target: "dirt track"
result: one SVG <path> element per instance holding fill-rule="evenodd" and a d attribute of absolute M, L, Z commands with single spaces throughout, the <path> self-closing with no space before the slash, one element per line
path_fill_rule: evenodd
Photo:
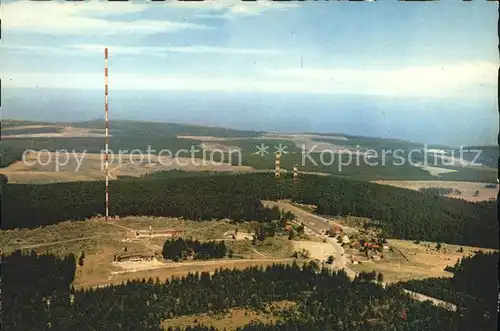
<path fill-rule="evenodd" d="M 171 268 L 176 268 L 188 266 L 215 266 L 234 265 L 240 263 L 248 263 L 273 262 L 277 263 L 282 262 L 291 262 L 295 259 L 291 258 L 265 258 L 261 259 L 242 259 L 238 260 L 234 259 L 222 260 L 198 261 L 188 262 L 180 262 L 164 263 L 152 265 L 144 264 L 144 268 L 140 267 L 117 271 L 112 272 L 111 275 L 115 275 L 122 274 L 140 272 L 145 271 L 162 269 Z"/>
<path fill-rule="evenodd" d="M 58 182 L 104 180 L 105 176 L 104 167 L 104 155 L 96 153 L 73 153 L 68 155 L 62 154 L 58 156 L 55 152 L 49 153 L 29 153 L 26 157 L 26 162 L 19 161 L 6 168 L 0 169 L 0 173 L 7 175 L 10 183 L 41 183 Z M 262 172 L 249 166 L 237 166 L 226 163 L 216 164 L 205 163 L 200 159 L 159 157 L 151 154 L 151 160 L 146 157 L 141 161 L 141 155 L 121 154 L 110 158 L 110 171 L 111 179 L 116 179 L 120 176 L 129 176 L 138 177 L 145 174 L 176 169 L 186 171 L 237 172 L 247 173 L 256 172 Z"/>

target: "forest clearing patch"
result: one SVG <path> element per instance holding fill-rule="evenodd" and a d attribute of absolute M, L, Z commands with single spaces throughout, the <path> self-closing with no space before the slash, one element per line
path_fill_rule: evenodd
<path fill-rule="evenodd" d="M 94 129 L 86 128 L 80 128 L 69 126 L 40 125 L 35 126 L 25 126 L 9 127 L 9 130 L 33 129 L 46 128 L 63 129 L 59 132 L 47 133 L 37 133 L 15 134 L 2 135 L 2 138 L 62 138 L 85 137 L 105 137 L 105 130 Z M 96 131 L 101 131 L 101 133 L 96 133 Z"/>
<path fill-rule="evenodd" d="M 388 244 L 394 250 L 389 253 L 384 252 L 385 258 L 379 261 L 372 261 L 350 266 L 354 270 L 358 272 L 363 271 L 371 272 L 372 271 L 380 272 L 384 274 L 384 281 L 388 283 L 433 277 L 452 277 L 453 274 L 444 270 L 448 266 L 454 266 L 457 261 L 462 258 L 473 255 L 480 250 L 484 252 L 493 252 L 497 250 L 465 246 L 441 244 L 440 249 L 436 250 L 438 244 L 434 242 L 423 242 L 417 243 L 407 240 L 388 239 Z M 404 256 L 398 257 L 398 254 Z"/>
<path fill-rule="evenodd" d="M 105 180 L 104 166 L 104 154 L 94 153 L 74 153 L 69 150 L 67 155 L 61 151 L 59 155 L 55 152 L 42 152 L 37 151 L 27 153 L 24 161 L 18 161 L 5 168 L 1 168 L 0 172 L 8 177 L 9 183 L 43 183 L 77 181 Z M 204 161 L 198 158 L 157 156 L 158 155 L 118 154 L 110 157 L 110 179 L 115 180 L 121 177 L 139 177 L 150 173 L 173 170 L 179 170 L 191 172 L 207 171 L 212 172 L 255 172 L 258 171 L 249 166 L 237 165 L 232 165 L 228 163 L 216 163 L 209 160 Z"/>
<path fill-rule="evenodd" d="M 309 251 L 311 259 L 317 259 L 321 261 L 327 260 L 330 255 L 335 256 L 335 250 L 333 246 L 329 243 L 318 242 L 310 241 L 293 241 L 295 251 L 299 251 L 304 250 Z"/>
<path fill-rule="evenodd" d="M 233 259 L 234 260 L 218 260 L 184 263 L 170 264 L 166 267 L 158 267 L 148 270 L 138 270 L 134 272 L 121 272 L 115 269 L 102 273 L 100 277 L 81 279 L 77 283 L 75 280 L 75 287 L 80 288 L 85 288 L 110 285 L 118 285 L 125 281 L 132 280 L 152 279 L 156 281 L 157 277 L 162 283 L 173 277 L 181 277 L 185 276 L 189 273 L 196 273 L 207 272 L 212 274 L 219 269 L 244 269 L 253 266 L 260 266 L 265 267 L 276 263 L 285 264 L 291 264 L 294 259 L 263 259 L 254 261 Z"/>
<path fill-rule="evenodd" d="M 111 283 L 118 284 L 123 280 L 156 277 L 164 279 L 174 276 L 183 276 L 190 272 L 203 271 L 213 272 L 219 268 L 243 268 L 254 265 L 266 266 L 275 263 L 289 263 L 294 259 L 289 259 L 289 241 L 282 238 L 275 239 L 269 238 L 259 249 L 273 253 L 265 257 L 254 252 L 250 240 L 233 241 L 226 239 L 228 247 L 233 250 L 234 258 L 229 259 L 202 261 L 193 261 L 186 263 L 165 263 L 159 260 L 145 261 L 114 262 L 116 254 L 126 254 L 134 252 L 146 252 L 160 254 L 166 238 L 150 238 L 134 239 L 130 237 L 138 229 L 148 229 L 149 225 L 155 228 L 170 228 L 184 230 L 183 237 L 190 237 L 201 240 L 212 240 L 221 239 L 224 233 L 236 229 L 244 235 L 253 228 L 252 222 L 234 223 L 228 220 L 198 222 L 165 217 L 146 217 L 132 216 L 118 219 L 106 224 L 102 217 L 81 221 L 69 221 L 33 229 L 20 229 L 0 231 L 0 243 L 4 254 L 28 246 L 30 251 L 34 246 L 41 245 L 34 249 L 40 254 L 49 253 L 62 256 L 72 253 L 78 259 L 82 251 L 86 254 L 82 266 L 78 265 L 74 283 L 74 287 L 89 287 Z M 131 239 L 124 241 L 126 237 Z"/>
<path fill-rule="evenodd" d="M 440 174 L 447 173 L 456 172 L 459 170 L 453 169 L 443 168 L 439 167 L 431 166 L 421 164 L 417 164 L 414 166 L 422 169 L 426 171 L 432 176 L 439 177 Z"/>
<path fill-rule="evenodd" d="M 292 241 L 288 240 L 288 236 L 282 236 L 278 235 L 274 237 L 267 237 L 262 241 L 258 241 L 254 247 L 257 251 L 266 256 L 273 257 L 287 258 L 292 256 L 293 252 L 293 248 Z"/>
<path fill-rule="evenodd" d="M 384 185 L 387 185 L 409 189 L 418 191 L 423 188 L 433 188 L 437 187 L 455 189 L 459 190 L 462 194 L 449 194 L 448 197 L 462 199 L 473 202 L 490 200 L 496 198 L 499 192 L 499 187 L 489 188 L 486 187 L 486 183 L 475 182 L 449 181 L 406 181 L 380 180 L 373 182 Z M 478 194 L 474 195 L 477 190 Z"/>
<path fill-rule="evenodd" d="M 259 322 L 267 324 L 274 323 L 279 320 L 279 312 L 296 307 L 296 303 L 292 301 L 277 301 L 269 304 L 266 307 L 263 311 L 246 308 L 235 308 L 226 313 L 221 313 L 213 315 L 207 314 L 201 314 L 182 316 L 177 317 L 172 319 L 164 320 L 161 327 L 166 330 L 169 327 L 179 327 L 183 328 L 200 324 L 213 327 L 219 330 L 234 330 L 239 327 L 246 325 L 252 322 Z"/>

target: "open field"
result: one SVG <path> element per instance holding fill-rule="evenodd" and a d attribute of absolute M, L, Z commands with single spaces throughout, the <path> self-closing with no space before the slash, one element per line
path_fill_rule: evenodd
<path fill-rule="evenodd" d="M 173 151 L 188 150 L 192 147 L 200 151 L 195 157 L 194 162 L 186 163 L 187 159 L 179 157 L 173 166 L 167 157 L 163 165 L 157 160 L 157 156 L 152 156 L 154 165 L 148 166 L 139 162 L 133 156 L 134 162 L 124 161 L 120 167 L 112 163 L 111 176 L 136 177 L 149 173 L 175 169 L 190 171 L 238 172 L 268 171 L 274 167 L 274 148 L 279 145 L 286 146 L 286 153 L 282 159 L 282 169 L 291 170 L 294 164 L 299 164 L 301 173 L 318 173 L 369 181 L 384 179 L 391 180 L 431 180 L 438 179 L 489 182 L 496 179 L 496 169 L 483 166 L 460 166 L 455 169 L 449 169 L 445 166 L 423 167 L 407 165 L 393 166 L 394 158 L 389 156 L 385 165 L 369 166 L 363 161 L 359 164 L 359 159 L 364 159 L 366 148 L 385 149 L 419 147 L 420 145 L 400 140 L 354 136 L 339 134 L 284 133 L 280 134 L 162 123 L 123 121 L 114 121 L 111 132 L 112 136 L 110 148 L 115 151 L 139 149 L 145 151 L 147 146 L 152 146 L 154 152 L 166 149 Z M 104 122 L 100 120 L 77 123 L 43 123 L 16 121 L 6 121 L 8 126 L 2 134 L 6 139 L 2 147 L 2 165 L 6 167 L 19 160 L 24 150 L 29 149 L 39 150 L 46 149 L 53 151 L 64 149 L 80 153 L 84 151 L 97 153 L 104 148 Z M 80 170 L 75 172 L 77 165 L 72 156 L 71 160 L 56 171 L 54 162 L 49 162 L 46 166 L 36 167 L 18 167 L 16 171 L 10 167 L 3 170 L 11 183 L 38 183 L 72 181 L 101 180 L 104 174 L 102 163 L 93 165 L 84 160 Z M 200 145 L 204 145 L 204 152 L 213 156 L 213 160 L 223 160 L 223 164 L 210 166 L 201 164 L 201 154 Z M 258 155 L 256 146 L 262 144 L 269 147 L 266 155 Z M 319 162 L 325 150 L 327 160 Z M 302 159 L 306 151 L 311 158 Z M 125 159 L 130 160 L 129 155 L 122 155 Z M 179 156 L 188 156 L 182 152 Z"/>
<path fill-rule="evenodd" d="M 66 251 L 78 253 L 80 250 L 71 249 L 72 246 L 80 247 L 85 238 L 95 243 L 96 247 L 92 248 L 90 252 L 94 251 L 98 245 L 106 246 L 113 242 L 121 246 L 138 244 L 144 246 L 141 242 L 150 243 L 157 246 L 167 238 L 144 238 L 144 240 L 131 240 L 135 235 L 135 230 L 148 230 L 150 226 L 154 229 L 170 229 L 183 231 L 183 237 L 189 237 L 200 240 L 207 240 L 224 239 L 224 233 L 233 230 L 237 227 L 240 232 L 251 232 L 253 228 L 252 222 L 233 224 L 228 220 L 198 222 L 165 217 L 146 217 L 132 216 L 124 217 L 109 223 L 105 223 L 102 218 L 98 219 L 82 221 L 69 221 L 47 226 L 39 227 L 32 229 L 24 229 L 4 230 L 0 231 L 0 245 L 4 252 L 19 249 L 29 249 L 35 246 L 40 247 L 45 247 L 47 243 L 60 242 L 61 246 L 66 246 Z M 50 247 L 52 251 L 59 244 Z M 125 241 L 126 237 L 130 240 Z"/>
<path fill-rule="evenodd" d="M 237 228 L 239 233 L 249 233 L 254 229 L 252 222 L 234 224 L 227 220 L 199 222 L 162 217 L 125 217 L 106 224 L 101 218 L 84 221 L 70 221 L 33 229 L 20 229 L 0 231 L 0 245 L 2 252 L 8 254 L 16 249 L 27 250 L 35 249 L 38 253 L 50 253 L 62 256 L 72 253 L 79 258 L 81 251 L 85 252 L 84 266 L 77 266 L 74 287 L 89 287 L 120 283 L 128 279 L 157 278 L 164 280 L 173 276 L 181 276 L 190 272 L 203 271 L 212 272 L 221 267 L 243 269 L 252 265 L 266 266 L 275 263 L 291 263 L 291 243 L 285 238 L 268 238 L 254 247 L 245 236 L 238 236 L 239 240 L 225 239 L 224 234 Z M 166 237 L 142 238 L 135 238 L 135 231 L 140 230 L 147 230 L 151 225 L 152 229 L 174 229 L 183 231 L 182 237 L 190 237 L 200 240 L 225 240 L 228 247 L 233 250 L 234 258 L 208 261 L 189 261 L 178 263 L 168 263 L 158 260 L 139 262 L 114 262 L 114 255 L 125 251 L 160 255 Z"/>
<path fill-rule="evenodd" d="M 178 326 L 182 328 L 199 324 L 201 324 L 214 327 L 220 330 L 234 330 L 252 322 L 273 323 L 279 320 L 279 312 L 285 310 L 295 307 L 295 303 L 290 301 L 271 302 L 265 309 L 265 311 L 258 311 L 251 309 L 240 308 L 232 309 L 226 313 L 221 313 L 216 315 L 202 314 L 183 316 L 163 321 L 162 326 L 165 330 L 169 327 L 174 327 Z"/>
<path fill-rule="evenodd" d="M 472 255 L 479 250 L 486 252 L 493 252 L 494 250 L 481 248 L 442 244 L 439 251 L 436 250 L 436 243 L 424 242 L 417 244 L 411 241 L 390 239 L 388 242 L 389 246 L 393 248 L 393 252 L 384 252 L 384 259 L 377 261 L 370 260 L 357 265 L 348 265 L 354 270 L 358 272 L 364 271 L 369 272 L 374 271 L 383 273 L 385 283 L 391 283 L 413 279 L 420 279 L 432 277 L 452 277 L 453 274 L 444 270 L 445 266 L 452 266 L 461 258 Z M 463 252 L 457 251 L 462 248 Z M 363 254 L 359 253 L 360 257 Z"/>
<path fill-rule="evenodd" d="M 418 164 L 414 166 L 421 168 L 426 171 L 432 176 L 439 177 L 441 173 L 442 174 L 456 172 L 459 170 L 431 166 L 420 164 Z"/>
<path fill-rule="evenodd" d="M 286 238 L 288 236 L 277 236 L 270 238 L 266 238 L 261 242 L 256 242 L 255 249 L 260 253 L 267 257 L 274 257 L 289 258 L 293 253 L 293 249 L 292 242 Z"/>
<path fill-rule="evenodd" d="M 423 242 L 420 244 L 416 244 L 411 241 L 390 239 L 387 244 L 392 248 L 392 252 L 385 249 L 383 253 L 384 257 L 381 261 L 368 260 L 358 249 L 345 248 L 345 255 L 347 260 L 347 267 L 357 272 L 366 271 L 373 271 L 382 272 L 385 277 L 385 281 L 390 283 L 409 279 L 435 277 L 447 277 L 453 275 L 443 269 L 448 265 L 453 266 L 457 260 L 463 257 L 468 256 L 479 250 L 488 251 L 493 251 L 495 250 L 444 244 L 441 244 L 441 249 L 436 251 L 436 243 Z M 318 217 L 299 207 L 291 205 L 285 201 L 275 202 L 271 202 L 265 201 L 266 206 L 278 205 L 282 209 L 288 210 L 292 212 L 298 217 L 298 221 L 303 222 L 306 226 L 319 231 L 326 228 L 325 223 L 315 219 Z M 363 230 L 362 225 L 367 219 L 347 216 L 335 218 L 330 224 L 342 224 L 346 234 L 350 229 L 349 236 L 351 238 L 364 234 L 368 234 L 369 230 Z M 363 262 L 357 265 L 351 264 L 349 260 L 351 255 L 358 256 Z M 311 243 L 306 246 L 313 247 L 318 243 Z M 321 255 L 324 253 L 320 251 L 316 254 Z M 351 226 L 346 228 L 345 224 Z M 371 233 L 371 235 L 376 235 L 376 233 Z M 459 252 L 460 247 L 463 251 Z M 334 254 L 335 258 L 339 258 Z"/>
<path fill-rule="evenodd" d="M 384 180 L 374 181 L 380 184 L 393 186 L 416 190 L 423 188 L 439 187 L 457 189 L 461 191 L 461 195 L 453 194 L 448 195 L 448 197 L 463 199 L 469 201 L 483 201 L 497 198 L 499 191 L 498 185 L 494 188 L 485 188 L 486 183 L 453 181 L 400 181 Z M 478 195 L 474 197 L 474 192 L 479 191 Z"/>
<path fill-rule="evenodd" d="M 29 153 L 26 157 L 26 162 L 18 161 L 6 168 L 2 168 L 0 172 L 8 176 L 9 183 L 41 183 L 71 181 L 104 180 L 104 154 L 88 153 L 73 153 L 68 156 L 62 153 L 58 156 L 54 151 L 50 153 Z M 110 179 L 116 179 L 121 176 L 127 176 L 138 177 L 149 173 L 172 170 L 176 169 L 186 171 L 229 172 L 251 172 L 255 171 L 251 166 L 236 166 L 226 163 L 218 165 L 207 161 L 205 165 L 203 160 L 194 158 L 173 158 L 162 156 L 151 155 L 151 163 L 146 156 L 122 154 L 110 157 Z"/>
<path fill-rule="evenodd" d="M 19 130 L 17 131 L 28 130 L 33 129 L 33 130 L 45 128 L 55 129 L 64 128 L 63 126 L 57 125 L 20 125 L 16 126 L 14 125 L 5 127 L 5 123 L 2 123 L 2 133 L 5 129 L 5 131 L 11 131 Z"/>
<path fill-rule="evenodd" d="M 38 134 L 36 135 L 43 134 L 53 134 L 62 132 L 64 129 L 64 127 L 58 126 L 50 126 L 36 125 L 16 126 L 4 128 L 2 124 L 1 133 L 2 137 L 16 136 L 20 136 Z"/>
<path fill-rule="evenodd" d="M 205 141 L 223 141 L 241 139 L 266 139 L 285 140 L 289 140 L 293 141 L 298 140 L 309 140 L 316 139 L 335 140 L 344 141 L 349 140 L 343 136 L 335 136 L 321 135 L 300 133 L 286 134 L 287 133 L 281 134 L 266 133 L 256 137 L 228 137 L 230 138 L 222 137 L 207 136 L 185 135 L 181 135 L 176 138 L 183 139 L 189 139 Z"/>
<path fill-rule="evenodd" d="M 90 262 L 88 268 L 82 267 L 81 277 L 76 277 L 74 284 L 75 288 L 85 288 L 110 285 L 116 285 L 128 280 L 138 279 L 139 280 L 152 278 L 153 279 L 157 278 L 163 282 L 173 277 L 181 277 L 191 273 L 196 273 L 207 272 L 211 274 L 220 268 L 239 269 L 244 269 L 253 266 L 260 266 L 265 267 L 277 263 L 283 264 L 292 263 L 294 259 L 263 259 L 245 260 L 240 260 L 236 259 L 228 260 L 220 260 L 193 262 L 187 265 L 180 264 L 168 266 L 164 268 L 159 268 L 147 269 L 122 273 L 113 266 L 103 260 Z"/>
<path fill-rule="evenodd" d="M 331 244 L 327 243 L 320 242 L 304 241 L 293 241 L 294 249 L 299 251 L 303 249 L 309 251 L 311 259 L 316 259 L 322 261 L 327 260 L 328 256 L 335 255 L 335 249 Z"/>
<path fill-rule="evenodd" d="M 105 137 L 105 131 L 103 128 L 99 133 L 96 129 L 92 130 L 85 128 L 78 128 L 70 126 L 40 125 L 29 125 L 25 126 L 21 126 L 11 127 L 7 130 L 6 134 L 2 133 L 2 139 L 23 138 L 59 138 L 82 137 Z M 50 132 L 36 133 L 16 133 L 16 131 L 27 130 L 33 130 L 33 132 L 37 132 L 37 129 L 51 129 L 57 132 Z"/>
<path fill-rule="evenodd" d="M 78 254 L 84 247 L 86 252 L 97 252 L 99 246 L 109 245 L 120 240 L 125 236 L 126 230 L 112 226 L 103 222 L 87 220 L 88 221 L 72 221 L 62 222 L 55 225 L 33 228 L 35 229 L 24 229 L 4 230 L 0 231 L 0 246 L 3 252 L 7 252 L 19 249 L 30 249 L 34 246 L 39 246 L 44 251 L 48 250 L 57 255 L 62 255 L 66 253 L 73 253 Z M 46 243 L 52 243 L 59 242 L 61 243 L 51 246 L 46 246 Z M 81 238 L 90 238 L 86 240 Z"/>
<path fill-rule="evenodd" d="M 156 229 L 168 228 L 183 231 L 183 237 L 191 237 L 195 239 L 204 240 L 223 239 L 226 232 L 238 229 L 239 232 L 253 232 L 253 225 L 251 222 L 239 223 L 235 224 L 228 220 L 219 220 L 199 222 L 195 221 L 164 217 L 137 216 L 135 217 L 130 217 L 120 218 L 117 222 L 117 224 L 136 230 L 147 229 L 151 226 L 153 230 Z"/>
<path fill-rule="evenodd" d="M 268 133 L 257 137 L 246 137 L 228 138 L 204 136 L 177 136 L 178 139 L 190 139 L 199 141 L 208 146 L 218 146 L 222 149 L 223 148 L 233 150 L 238 147 L 232 146 L 228 146 L 222 143 L 226 142 L 242 140 L 247 140 L 254 141 L 252 140 L 284 141 L 293 143 L 298 150 L 309 150 L 313 149 L 317 154 L 323 151 L 332 151 L 336 152 L 345 151 L 349 151 L 354 155 L 358 154 L 363 155 L 363 153 L 343 145 L 339 142 L 349 140 L 345 137 L 341 136 L 325 136 L 310 134 L 276 134 Z M 314 140 L 321 138 L 323 141 Z M 219 142 L 216 145 L 215 142 Z"/>

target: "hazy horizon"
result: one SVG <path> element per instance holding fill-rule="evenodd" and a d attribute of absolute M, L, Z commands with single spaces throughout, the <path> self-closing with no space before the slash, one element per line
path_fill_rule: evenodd
<path fill-rule="evenodd" d="M 482 100 L 464 99 L 459 107 L 450 107 L 442 99 L 425 100 L 371 96 L 334 96 L 314 95 L 298 96 L 274 94 L 261 94 L 257 97 L 251 93 L 226 93 L 154 91 L 110 91 L 109 108 L 111 127 L 113 120 L 139 120 L 227 127 L 236 129 L 260 131 L 335 133 L 406 140 L 414 142 L 454 146 L 465 145 L 497 145 L 498 115 L 493 113 L 480 116 L 482 109 L 486 108 Z M 103 92 L 98 90 L 26 89 L 4 89 L 3 118 L 8 119 L 57 122 L 75 122 L 103 118 Z M 421 107 L 431 111 L 424 119 L 420 114 Z M 480 130 L 469 130 L 475 127 Z"/>
<path fill-rule="evenodd" d="M 99 1 L 82 3 L 5 1 L 2 6 L 3 117 L 45 120 L 79 121 L 103 116 L 104 48 L 109 48 L 109 107 L 111 119 L 146 120 L 223 126 L 250 130 L 305 132 L 339 132 L 348 134 L 401 139 L 425 143 L 453 145 L 495 145 L 498 139 L 497 73 L 498 69 L 497 3 L 485 1 L 463 2 L 397 2 L 327 3 L 275 2 L 237 3 L 210 1 L 187 3 L 170 1 L 159 7 L 137 2 L 110 3 Z"/>

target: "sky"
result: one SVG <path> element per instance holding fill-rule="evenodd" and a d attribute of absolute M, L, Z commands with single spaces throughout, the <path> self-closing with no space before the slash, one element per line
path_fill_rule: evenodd
<path fill-rule="evenodd" d="M 206 97 L 207 103 L 199 102 L 205 113 L 214 112 L 208 101 L 221 94 L 237 103 L 240 93 L 251 94 L 250 100 L 275 100 L 268 103 L 259 103 L 259 107 L 295 107 L 286 100 L 309 99 L 302 111 L 298 110 L 294 124 L 308 121 L 308 112 L 336 123 L 347 121 L 363 121 L 366 110 L 357 109 L 356 102 L 363 99 L 363 107 L 374 107 L 374 115 L 383 112 L 392 118 L 391 126 L 420 126 L 422 134 L 411 138 L 422 140 L 428 132 L 423 129 L 436 119 L 435 111 L 451 114 L 456 110 L 455 120 L 462 118 L 459 123 L 449 123 L 450 127 L 442 136 L 452 135 L 451 127 L 458 125 L 465 128 L 469 118 L 485 118 L 485 126 L 460 135 L 460 140 L 494 143 L 498 132 L 498 115 L 496 102 L 498 59 L 497 37 L 498 3 L 487 1 L 402 2 L 388 0 L 375 2 L 259 2 L 208 1 L 192 3 L 170 1 L 163 3 L 129 2 L 45 2 L 7 1 L 2 4 L 2 86 L 8 88 L 42 88 L 73 90 L 103 89 L 103 59 L 105 46 L 109 49 L 110 112 L 114 93 L 130 90 L 148 93 L 163 91 L 169 94 Z M 24 116 L 23 109 L 8 109 L 4 102 L 3 113 L 11 117 Z M 394 136 L 381 119 L 378 132 L 388 131 L 388 136 Z M 349 106 L 326 100 L 349 100 Z M 251 118 L 248 114 L 238 114 L 243 123 Z M 254 116 L 261 116 L 270 109 L 259 109 Z M 175 114 L 165 114 L 165 120 L 175 120 Z M 227 124 L 211 119 L 208 124 Z M 4 100 L 10 98 L 8 89 L 3 94 Z M 32 108 L 35 102 L 24 101 Z M 278 129 L 286 130 L 290 125 Z"/>

